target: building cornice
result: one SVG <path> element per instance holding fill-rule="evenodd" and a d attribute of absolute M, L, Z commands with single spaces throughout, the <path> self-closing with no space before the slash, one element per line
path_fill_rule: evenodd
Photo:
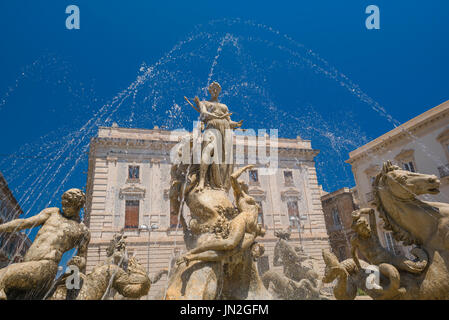
<path fill-rule="evenodd" d="M 349 159 L 344 162 L 351 164 L 353 164 L 361 159 L 369 157 L 370 153 L 375 153 L 386 148 L 388 146 L 404 139 L 410 138 L 411 134 L 415 134 L 419 131 L 429 126 L 435 122 L 445 118 L 449 118 L 449 100 L 423 113 L 399 126 L 377 138 L 349 153 Z"/>
<path fill-rule="evenodd" d="M 6 180 L 1 172 L 0 173 L 0 190 L 3 194 L 1 198 L 2 198 L 2 200 L 8 199 L 8 202 L 9 200 L 11 206 L 15 212 L 14 214 L 14 218 L 19 216 L 19 215 L 23 214 L 23 211 L 13 194 L 8 185 Z"/>
<path fill-rule="evenodd" d="M 173 147 L 178 143 L 177 141 L 140 139 L 135 138 L 115 137 L 96 137 L 91 140 L 91 148 L 100 146 L 104 147 L 129 148 L 148 150 L 159 152 L 164 155 L 168 155 Z M 274 149 L 278 151 L 278 156 L 285 158 L 295 158 L 297 157 L 311 161 L 318 155 L 320 151 L 316 149 L 312 149 L 292 147 L 284 143 L 285 147 L 280 146 Z M 270 154 L 270 146 L 268 142 L 266 149 L 268 157 Z M 244 147 L 244 152 L 247 153 L 249 148 L 247 144 Z M 129 158 L 130 154 L 126 152 L 126 157 Z M 234 153 L 236 149 L 236 145 L 234 143 Z M 119 156 L 117 152 L 116 156 Z"/>

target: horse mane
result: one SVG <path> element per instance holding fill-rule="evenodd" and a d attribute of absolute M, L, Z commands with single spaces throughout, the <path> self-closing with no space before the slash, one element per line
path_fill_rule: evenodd
<path fill-rule="evenodd" d="M 374 183 L 373 181 L 374 200 L 379 215 L 384 222 L 384 227 L 385 229 L 393 232 L 393 238 L 397 241 L 402 241 L 404 245 L 422 245 L 421 241 L 418 239 L 411 233 L 398 224 L 391 216 L 383 205 L 381 199 L 379 190 L 385 187 L 383 183 L 386 174 L 399 168 L 393 165 L 390 161 L 385 162 L 381 171 L 376 177 Z"/>

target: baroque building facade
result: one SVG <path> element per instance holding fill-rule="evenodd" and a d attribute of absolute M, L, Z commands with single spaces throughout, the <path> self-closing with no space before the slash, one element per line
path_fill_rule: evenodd
<path fill-rule="evenodd" d="M 13 233 L 8 233 L 0 234 L 0 268 L 2 268 L 13 262 L 20 262 L 31 244 L 30 239 L 22 232 L 17 232 Z M 19 218 L 19 216 L 24 213 L 11 191 L 2 173 L 0 171 L 0 224 Z"/>
<path fill-rule="evenodd" d="M 170 158 L 170 151 L 178 142 L 181 136 L 173 131 L 162 130 L 156 127 L 152 130 L 144 129 L 121 128 L 114 125 L 110 127 L 100 127 L 97 135 L 90 143 L 88 175 L 86 193 L 87 197 L 85 221 L 91 231 L 91 239 L 87 255 L 87 272 L 105 259 L 107 246 L 114 233 L 124 228 L 128 250 L 153 274 L 173 264 L 175 258 L 186 250 L 184 245 L 182 229 L 178 226 L 177 217 L 170 216 L 170 205 L 169 196 L 171 163 Z M 258 260 L 258 267 L 260 274 L 272 267 L 274 247 L 277 239 L 273 233 L 277 230 L 290 228 L 292 245 L 302 245 L 305 251 L 319 261 L 320 268 L 325 269 L 321 256 L 321 250 L 329 247 L 328 238 L 320 198 L 320 191 L 317 181 L 314 158 L 319 151 L 312 149 L 311 141 L 298 139 L 278 139 L 278 166 L 274 174 L 266 175 L 260 169 L 265 167 L 256 163 L 256 167 L 240 177 L 248 183 L 250 193 L 260 204 L 259 223 L 265 226 L 267 232 L 264 238 L 257 238 L 265 246 L 265 255 Z M 152 286 L 148 298 L 153 299 L 163 297 L 166 281 L 166 275 L 159 282 Z M 248 148 L 249 140 L 238 142 L 234 138 L 234 148 L 241 142 Z M 184 205 L 184 215 L 189 222 L 188 208 Z"/>
<path fill-rule="evenodd" d="M 373 198 L 372 183 L 376 175 L 380 172 L 383 163 L 388 160 L 408 171 L 435 175 L 441 180 L 440 193 L 436 195 L 426 195 L 420 196 L 423 200 L 443 202 L 449 202 L 449 100 L 439 105 L 423 113 L 351 152 L 347 161 L 351 166 L 359 196 L 360 207 L 373 206 L 374 196 Z M 390 232 L 383 229 L 383 221 L 378 218 L 379 237 L 383 246 L 392 251 L 408 255 L 410 250 L 394 240 Z"/>
<path fill-rule="evenodd" d="M 352 220 L 352 212 L 358 209 L 358 205 L 357 194 L 355 188 L 350 189 L 350 188 L 345 187 L 329 193 L 325 192 L 324 191 L 321 197 L 322 206 L 324 214 L 326 226 L 329 237 L 329 243 L 334 254 L 342 261 L 351 257 L 351 250 L 350 241 L 354 232 L 351 228 Z"/>

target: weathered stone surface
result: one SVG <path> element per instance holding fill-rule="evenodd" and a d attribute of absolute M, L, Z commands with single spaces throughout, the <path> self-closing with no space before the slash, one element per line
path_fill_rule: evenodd
<path fill-rule="evenodd" d="M 374 195 L 378 211 L 385 223 L 385 227 L 393 232 L 395 239 L 416 247 L 412 252 L 417 259 L 412 261 L 403 256 L 397 256 L 388 252 L 380 246 L 375 228 L 374 213 L 371 209 L 364 209 L 354 212 L 354 230 L 358 233 L 352 242 L 352 249 L 353 259 L 348 259 L 342 262 L 338 262 L 337 258 L 329 252 L 323 250 L 323 256 L 326 263 L 326 269 L 325 282 L 329 282 L 337 278 L 338 282 L 334 290 L 337 299 L 354 299 L 357 288 L 361 288 L 374 299 L 449 299 L 449 272 L 448 268 L 449 260 L 449 204 L 436 202 L 427 202 L 419 199 L 418 195 L 438 193 L 440 182 L 436 176 L 409 172 L 393 165 L 388 160 L 374 181 Z M 379 269 L 380 277 L 378 283 L 372 283 L 367 287 L 367 269 L 369 264 L 373 265 Z M 357 249 L 361 250 L 368 262 L 358 261 Z M 359 215 L 367 212 L 370 216 L 370 224 Z"/>
<path fill-rule="evenodd" d="M 68 290 L 66 284 L 67 276 L 63 276 L 55 286 L 55 290 L 51 297 L 52 300 L 97 300 L 121 298 L 132 298 L 137 299 L 148 294 L 152 283 L 157 282 L 163 274 L 167 274 L 167 270 L 163 270 L 156 275 L 153 279 L 150 279 L 144 267 L 140 265 L 135 257 L 129 257 L 126 248 L 124 232 L 114 235 L 107 250 L 107 257 L 103 263 L 95 267 L 93 271 L 86 275 L 81 272 L 81 288 Z M 76 260 L 71 260 L 68 265 L 76 265 Z"/>
<path fill-rule="evenodd" d="M 79 268 L 85 269 L 85 255 L 90 237 L 89 231 L 85 225 L 80 222 L 79 212 L 85 201 L 85 194 L 80 189 L 71 189 L 62 194 L 62 212 L 57 208 L 49 208 L 45 209 L 35 216 L 25 219 L 17 219 L 4 224 L 0 225 L 0 232 L 14 232 L 25 229 L 42 226 L 37 234 L 34 241 L 25 256 L 23 262 L 12 264 L 0 270 L 0 299 L 41 299 L 47 296 L 57 272 L 59 262 L 65 252 L 73 248 L 78 248 Z"/>
<path fill-rule="evenodd" d="M 331 298 L 320 292 L 322 284 L 319 275 L 319 269 L 317 265 L 317 261 L 305 253 L 302 248 L 298 246 L 294 247 L 288 243 L 290 237 L 290 233 L 287 229 L 286 231 L 279 231 L 276 235 L 279 239 L 275 247 L 273 262 L 273 266 L 283 266 L 283 274 L 273 269 L 265 272 L 262 278 L 265 287 L 268 289 L 272 283 L 273 290 L 278 298 L 292 300 L 311 300 L 328 299 Z"/>
<path fill-rule="evenodd" d="M 170 198 L 174 214 L 181 210 L 184 200 L 190 210 L 192 219 L 187 226 L 181 211 L 180 216 L 185 238 L 186 246 L 190 250 L 177 261 L 177 265 L 170 276 L 165 299 L 270 299 L 270 295 L 263 285 L 256 268 L 255 261 L 264 251 L 263 246 L 255 242 L 256 237 L 265 235 L 265 231 L 257 222 L 259 207 L 254 198 L 248 194 L 248 186 L 238 179 L 243 172 L 254 166 L 250 165 L 231 173 L 233 165 L 225 163 L 224 159 L 219 159 L 218 163 L 210 161 L 216 148 L 216 139 L 203 139 L 201 150 L 201 163 L 197 165 L 181 163 L 173 165 Z M 194 100 L 205 128 L 218 130 L 222 137 L 222 141 L 226 141 L 227 130 L 238 127 L 242 124 L 231 121 L 227 106 L 217 101 L 221 89 L 217 82 L 208 87 L 212 100 L 204 101 Z M 236 208 L 228 197 L 227 192 L 232 185 Z M 223 148 L 232 147 L 232 139 L 230 144 L 223 143 Z M 185 139 L 184 144 L 191 144 L 193 139 Z M 229 150 L 223 149 L 223 157 Z"/>

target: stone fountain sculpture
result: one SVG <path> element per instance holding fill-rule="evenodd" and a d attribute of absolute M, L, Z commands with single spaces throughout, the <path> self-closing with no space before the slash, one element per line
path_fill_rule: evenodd
<path fill-rule="evenodd" d="M 315 300 L 328 299 L 330 298 L 320 292 L 322 284 L 318 271 L 317 261 L 305 253 L 302 248 L 297 246 L 293 247 L 288 241 L 290 238 L 290 230 L 283 230 L 275 232 L 275 236 L 279 238 L 274 248 L 273 266 L 283 266 L 283 274 L 272 269 L 264 273 L 262 280 L 267 290 L 272 283 L 273 285 L 273 290 L 280 299 L 289 300 Z"/>
<path fill-rule="evenodd" d="M 97 266 L 87 275 L 79 273 L 81 285 L 79 289 L 67 289 L 66 280 L 71 275 L 66 275 L 60 278 L 55 285 L 55 289 L 51 296 L 51 300 L 89 300 L 112 299 L 117 299 L 119 295 L 125 298 L 130 298 L 137 299 L 148 294 L 151 284 L 155 283 L 161 278 L 163 274 L 167 274 L 167 270 L 162 270 L 150 279 L 144 267 L 138 263 L 135 257 L 129 257 L 126 249 L 125 238 L 123 231 L 114 235 L 109 246 L 106 250 L 107 254 L 105 261 Z M 67 265 L 77 265 L 77 259 L 72 259 Z"/>
<path fill-rule="evenodd" d="M 270 299 L 270 295 L 263 285 L 256 268 L 255 261 L 264 251 L 263 246 L 255 241 L 257 236 L 263 236 L 265 231 L 257 224 L 258 206 L 254 199 L 248 194 L 248 186 L 238 179 L 241 174 L 253 166 L 246 166 L 233 173 L 232 152 L 233 145 L 232 130 L 241 126 L 242 122 L 231 121 L 228 107 L 217 99 L 222 88 L 215 82 L 208 87 L 212 98 L 208 101 L 200 101 L 196 96 L 192 105 L 200 114 L 201 125 L 200 142 L 200 161 L 194 161 L 195 152 L 188 152 L 185 158 L 185 151 L 194 148 L 196 136 L 191 135 L 184 139 L 178 152 L 183 155 L 183 159 L 173 165 L 171 172 L 171 187 L 170 192 L 171 214 L 179 217 L 184 233 L 184 237 L 188 252 L 179 259 L 171 271 L 165 296 L 166 299 Z M 182 213 L 184 203 L 188 206 L 192 218 L 187 225 Z M 232 188 L 236 206 L 231 201 L 227 192 Z"/>
<path fill-rule="evenodd" d="M 41 226 L 31 246 L 20 263 L 14 263 L 0 270 L 0 299 L 42 299 L 47 296 L 52 287 L 53 281 L 57 273 L 59 263 L 64 253 L 74 248 L 78 249 L 78 262 L 80 270 L 85 270 L 85 256 L 90 238 L 89 230 L 80 220 L 79 213 L 85 202 L 85 195 L 80 189 L 71 189 L 62 194 L 62 210 L 56 207 L 44 209 L 37 215 L 24 219 L 17 219 L 0 225 L 0 232 L 15 232 L 25 229 Z"/>
<path fill-rule="evenodd" d="M 323 251 L 323 257 L 326 264 L 326 272 L 323 282 L 330 282 L 337 279 L 337 284 L 334 289 L 336 299 L 354 299 L 358 288 L 363 290 L 374 299 L 449 299 L 449 204 L 444 203 L 423 201 L 417 197 L 424 194 L 438 194 L 440 182 L 436 176 L 405 171 L 388 161 L 383 166 L 382 170 L 377 176 L 373 185 L 377 209 L 385 224 L 385 228 L 392 231 L 393 235 L 396 240 L 415 247 L 411 252 L 416 258 L 412 260 L 400 255 L 395 255 L 382 248 L 378 239 L 373 209 L 362 209 L 353 213 L 353 229 L 357 232 L 351 242 L 353 258 L 340 262 L 330 251 Z M 358 260 L 357 250 L 362 252 L 367 261 Z M 361 215 L 368 214 L 370 223 Z M 378 273 L 378 278 L 373 272 Z"/>

